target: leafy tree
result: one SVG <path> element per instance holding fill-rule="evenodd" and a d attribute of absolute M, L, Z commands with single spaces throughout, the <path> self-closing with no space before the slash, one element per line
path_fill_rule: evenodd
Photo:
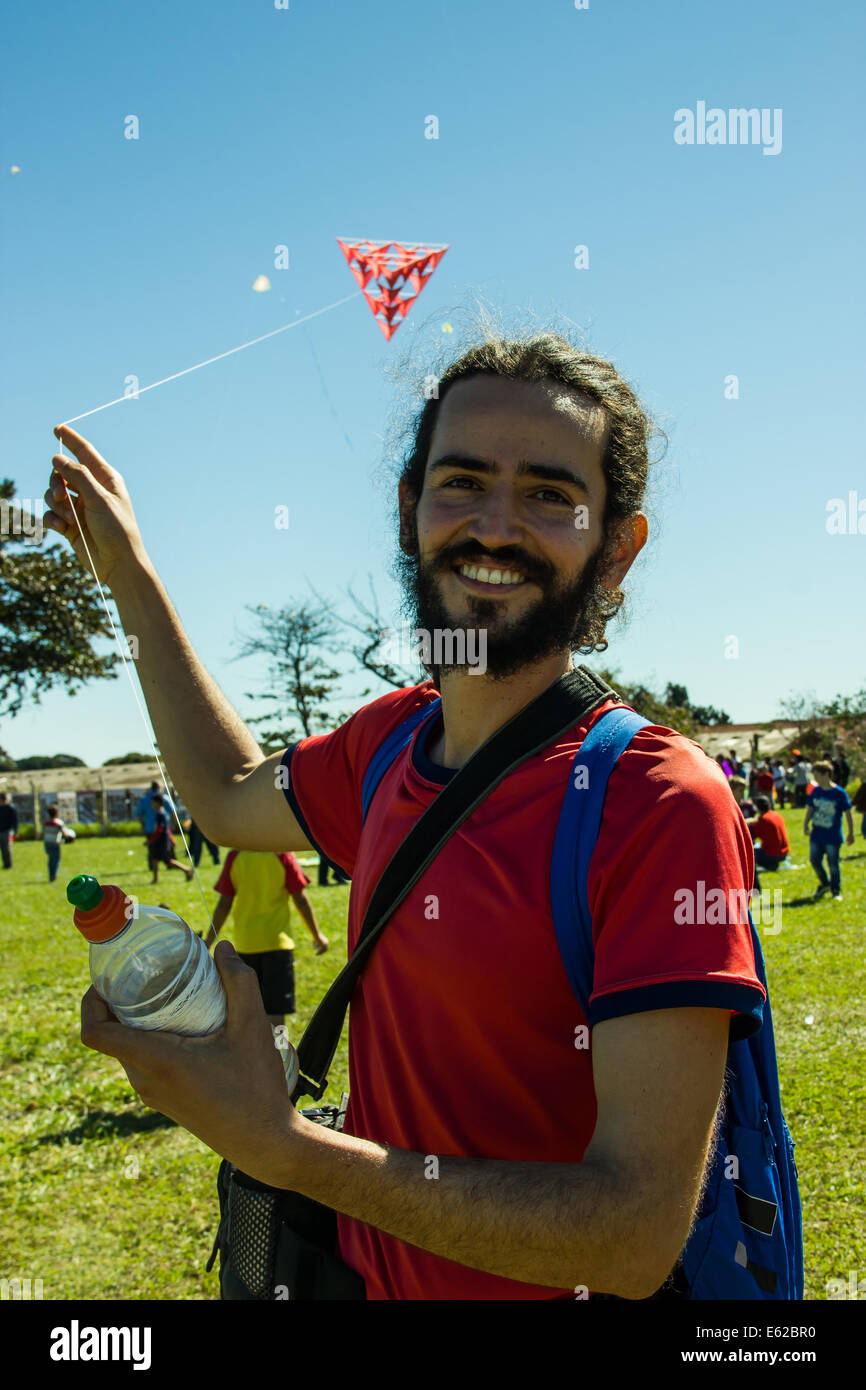
<path fill-rule="evenodd" d="M 332 729 L 344 716 L 334 716 L 325 709 L 342 674 L 330 665 L 325 656 L 335 650 L 339 624 L 329 605 L 299 602 L 275 611 L 262 604 L 246 607 L 257 618 L 258 630 L 244 637 L 238 659 L 259 654 L 267 659 L 271 689 L 261 693 L 245 692 L 247 698 L 273 701 L 272 713 L 249 719 L 248 724 L 267 724 L 260 741 L 264 751 L 271 751 L 295 742 L 298 738 Z"/>
<path fill-rule="evenodd" d="M 104 767 L 127 764 L 140 763 L 148 763 L 153 761 L 153 753 L 141 753 L 131 752 L 125 755 L 121 755 L 110 758 L 104 761 L 102 765 Z"/>
<path fill-rule="evenodd" d="M 691 713 L 695 723 L 699 726 L 726 725 L 732 722 L 729 713 L 711 706 L 691 706 Z"/>
<path fill-rule="evenodd" d="M 66 754 L 59 754 L 55 755 L 33 755 L 17 760 L 17 769 L 22 771 L 57 768 L 86 767 L 86 763 L 78 757 Z"/>
<path fill-rule="evenodd" d="M 362 640 L 349 648 L 352 655 L 362 668 L 390 687 L 400 689 L 416 684 L 426 679 L 426 674 L 418 664 L 414 673 L 391 663 L 386 655 L 389 630 L 383 623 L 378 600 L 374 587 L 372 576 L 368 575 L 371 596 L 369 601 L 361 600 L 349 586 L 347 592 L 355 611 L 355 619 L 347 619 L 337 615 L 337 620 L 345 627 L 357 632 Z M 362 696 L 370 695 L 371 691 L 369 687 L 362 692 Z"/>
<path fill-rule="evenodd" d="M 852 695 L 838 694 L 828 701 L 820 702 L 813 691 L 791 693 L 780 702 L 781 717 L 797 724 L 796 743 L 809 751 L 829 749 L 843 751 L 855 776 L 866 777 L 866 685 Z"/>
<path fill-rule="evenodd" d="M 678 684 L 668 683 L 664 699 L 665 704 L 670 707 L 677 708 L 690 709 L 690 704 L 686 687 Z"/>
<path fill-rule="evenodd" d="M 92 646 L 93 639 L 113 635 L 94 580 L 70 550 L 44 546 L 44 540 L 26 539 L 37 534 L 38 519 L 26 510 L 10 504 L 16 492 L 13 480 L 0 480 L 0 714 L 16 715 L 27 700 L 40 704 L 42 694 L 58 686 L 65 686 L 69 695 L 75 695 L 83 683 L 94 678 L 116 678 L 117 653 L 98 657 Z"/>
<path fill-rule="evenodd" d="M 17 767 L 16 761 L 0 746 L 0 771 L 14 771 Z"/>
<path fill-rule="evenodd" d="M 628 684 L 619 679 L 616 673 L 603 668 L 596 673 L 613 687 L 624 701 L 652 723 L 675 729 L 693 738 L 697 731 L 697 722 L 687 705 L 672 705 L 668 698 L 671 690 L 685 692 L 684 688 L 668 685 L 664 697 L 641 684 Z"/>
<path fill-rule="evenodd" d="M 667 707 L 678 710 L 684 710 L 691 715 L 693 723 L 697 726 L 723 725 L 731 722 L 730 716 L 724 711 L 711 706 L 695 706 L 690 702 L 687 689 L 683 685 L 668 683 L 664 698 L 664 703 Z"/>

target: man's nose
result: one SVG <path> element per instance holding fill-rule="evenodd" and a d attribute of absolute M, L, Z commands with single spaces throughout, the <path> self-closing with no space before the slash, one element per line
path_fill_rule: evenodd
<path fill-rule="evenodd" d="M 468 526 L 472 534 L 485 549 L 515 544 L 524 539 L 524 530 L 513 495 L 507 487 L 495 487 L 479 496 L 478 508 Z"/>

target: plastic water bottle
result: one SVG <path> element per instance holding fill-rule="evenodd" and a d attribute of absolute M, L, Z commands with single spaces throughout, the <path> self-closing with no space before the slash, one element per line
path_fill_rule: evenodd
<path fill-rule="evenodd" d="M 141 1029 L 168 1031 L 191 1036 L 204 1036 L 222 1028 L 226 1015 L 226 997 L 219 971 L 203 941 L 179 916 L 167 909 L 155 906 L 137 905 L 117 885 L 101 885 L 93 875 L 77 875 L 67 885 L 67 899 L 75 908 L 74 923 L 90 944 L 90 972 L 93 985 L 123 1025 Z M 297 1053 L 285 1039 L 280 1046 L 290 1096 L 298 1078 Z"/>

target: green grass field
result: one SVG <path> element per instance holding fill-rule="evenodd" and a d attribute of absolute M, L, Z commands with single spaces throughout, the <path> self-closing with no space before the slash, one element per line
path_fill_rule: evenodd
<path fill-rule="evenodd" d="M 198 886 L 163 868 L 157 889 L 151 887 L 140 840 L 96 839 L 65 847 L 57 882 L 48 884 L 44 850 L 39 843 L 16 843 L 12 872 L 0 872 L 2 1087 L 3 1126 L 0 1153 L 0 1196 L 4 1218 L 1 1278 L 42 1278 L 44 1299 L 218 1299 L 217 1272 L 205 1273 L 218 1218 L 215 1182 L 219 1160 L 200 1141 L 139 1101 L 118 1062 L 83 1048 L 79 1036 L 79 1002 L 89 982 L 86 945 L 73 926 L 64 886 L 75 873 L 91 872 L 148 902 L 164 901 L 202 931 L 209 924 Z M 763 875 L 763 886 L 783 893 L 782 931 L 762 936 L 775 1022 L 783 1104 L 795 1142 L 804 1212 L 806 1298 L 825 1299 L 828 1279 L 866 1276 L 862 1126 L 866 1088 L 863 1054 L 862 934 L 866 917 L 866 839 L 842 850 L 842 902 L 809 900 L 815 884 L 802 831 L 802 811 L 785 813 L 797 871 Z M 297 1012 L 288 1022 L 296 1040 L 344 959 L 348 887 L 309 889 L 320 925 L 331 941 L 331 951 L 317 958 L 305 927 L 295 918 Z M 349 1083 L 344 1030 L 325 1100 L 336 1100 Z M 205 854 L 198 871 L 212 907 L 217 872 Z"/>

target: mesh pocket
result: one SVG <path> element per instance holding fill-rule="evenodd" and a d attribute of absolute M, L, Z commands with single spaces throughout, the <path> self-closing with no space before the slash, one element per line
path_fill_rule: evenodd
<path fill-rule="evenodd" d="M 228 1244 L 233 1272 L 246 1287 L 254 1299 L 270 1300 L 274 1298 L 274 1265 L 279 1223 L 276 1208 L 277 1193 L 252 1190 L 232 1181 L 229 1201 Z"/>

